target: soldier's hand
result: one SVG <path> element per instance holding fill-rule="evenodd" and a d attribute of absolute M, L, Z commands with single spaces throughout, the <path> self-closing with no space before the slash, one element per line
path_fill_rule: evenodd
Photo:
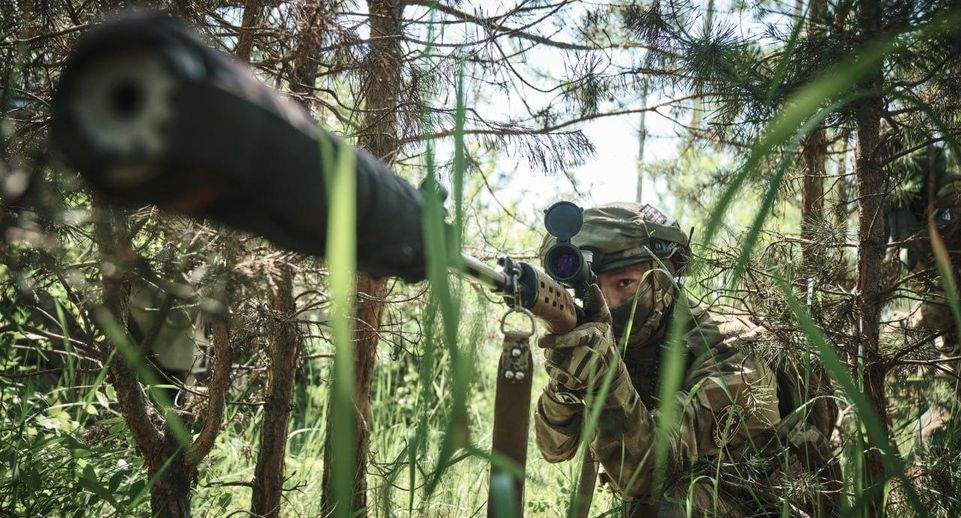
<path fill-rule="evenodd" d="M 546 370 L 552 381 L 572 391 L 584 394 L 599 387 L 608 371 L 618 367 L 621 361 L 616 349 L 610 322 L 610 313 L 599 288 L 593 284 L 588 295 L 588 301 L 592 311 L 588 317 L 589 321 L 566 333 L 544 335 L 537 344 L 544 349 Z"/>

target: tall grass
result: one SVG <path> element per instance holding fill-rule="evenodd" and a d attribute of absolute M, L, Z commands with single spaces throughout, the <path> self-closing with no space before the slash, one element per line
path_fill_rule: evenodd
<path fill-rule="evenodd" d="M 780 153 L 779 161 L 753 222 L 744 238 L 734 271 L 728 282 L 729 286 L 735 285 L 743 273 L 781 185 L 789 161 L 793 160 L 802 137 L 820 125 L 826 117 L 862 97 L 880 95 L 888 92 L 864 91 L 847 94 L 861 79 L 901 45 L 905 45 L 949 31 L 955 32 L 961 13 L 953 11 L 923 26 L 905 29 L 904 33 L 889 35 L 863 46 L 848 59 L 829 68 L 819 77 L 793 95 L 784 103 L 784 107 L 762 132 L 743 165 L 733 176 L 728 187 L 711 210 L 700 249 L 706 251 L 717 235 L 729 207 L 748 179 L 758 176 L 765 159 L 776 153 Z M 808 342 L 814 345 L 829 373 L 855 408 L 858 422 L 864 426 L 869 446 L 881 450 L 885 471 L 885 480 L 898 476 L 904 482 L 903 487 L 914 510 L 920 515 L 925 514 L 914 488 L 904 475 L 904 465 L 873 409 L 806 310 L 794 297 L 793 288 L 782 280 L 779 285 Z M 674 325 L 670 331 L 669 346 L 665 354 L 666 368 L 661 380 L 660 398 L 662 405 L 658 430 L 666 430 L 676 426 L 671 396 L 680 388 L 681 378 L 676 375 L 683 367 L 676 359 L 682 355 L 682 326 Z M 932 227 L 932 237 L 940 271 L 956 320 L 961 323 L 961 317 L 945 251 Z M 846 513 L 855 514 L 884 487 L 863 488 L 855 481 L 858 497 Z M 663 469 L 663 456 L 667 448 L 668 434 L 661 432 L 657 434 L 658 468 Z M 863 463 L 863 448 L 855 447 L 853 452 L 855 465 Z M 782 62 L 789 60 L 794 44 L 789 44 Z M 690 272 L 696 276 L 700 265 L 696 258 Z M 795 41 L 796 25 L 790 41 Z"/>
<path fill-rule="evenodd" d="M 353 303 L 355 296 L 356 252 L 356 186 L 354 149 L 343 144 L 336 155 L 336 164 L 323 170 L 332 172 L 327 183 L 330 187 L 327 259 L 330 271 L 331 325 L 335 350 L 333 391 L 334 395 L 331 411 L 331 424 L 332 464 L 335 515 L 339 517 L 350 517 L 354 490 L 353 466 L 356 454 L 354 398 Z M 327 148 L 321 150 L 321 157 L 332 157 L 329 140 L 321 138 L 321 145 Z"/>

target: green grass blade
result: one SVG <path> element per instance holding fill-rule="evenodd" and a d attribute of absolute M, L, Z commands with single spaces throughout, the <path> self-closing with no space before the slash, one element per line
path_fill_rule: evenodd
<path fill-rule="evenodd" d="M 832 103 L 828 106 L 819 110 L 816 114 L 804 123 L 787 144 L 781 154 L 779 162 L 765 192 L 762 202 L 745 237 L 741 241 L 740 252 L 731 275 L 728 281 L 728 286 L 735 286 L 743 273 L 763 228 L 765 222 L 775 202 L 786 172 L 794 160 L 795 153 L 801 143 L 802 138 L 815 129 L 824 121 L 826 117 L 848 104 L 869 94 L 862 93 L 849 96 L 842 100 Z"/>
<path fill-rule="evenodd" d="M 165 387 L 154 372 L 146 363 L 132 340 L 124 330 L 111 311 L 105 307 L 99 306 L 93 310 L 93 319 L 101 329 L 109 342 L 114 346 L 128 366 L 137 376 L 146 387 L 149 394 L 163 410 L 166 425 L 182 448 L 191 447 L 191 436 L 183 422 L 174 410 L 171 402 L 164 391 L 150 389 Z"/>
<path fill-rule="evenodd" d="M 436 194 L 440 191 L 432 142 L 427 142 L 426 157 L 427 174 L 423 184 L 425 195 L 423 219 L 423 231 L 427 265 L 427 278 L 430 283 L 431 297 L 436 300 L 442 321 L 443 336 L 449 358 L 451 379 L 449 413 L 436 464 L 425 486 L 425 494 L 430 495 L 436 489 L 454 454 L 457 450 L 467 445 L 467 393 L 472 374 L 472 368 L 468 359 L 461 350 L 457 341 L 461 307 L 459 292 L 449 282 L 448 273 L 451 251 L 459 249 L 463 220 L 463 177 L 465 168 L 464 121 L 466 114 L 463 84 L 463 68 L 458 71 L 456 94 L 454 146 L 455 150 L 453 180 L 455 207 L 455 227 L 452 233 L 444 221 L 444 211 L 441 200 Z M 429 56 L 434 38 L 434 12 L 432 8 L 429 24 L 425 54 Z M 427 120 L 426 106 L 422 117 Z"/>
<path fill-rule="evenodd" d="M 837 98 L 852 87 L 900 44 L 907 45 L 924 38 L 956 33 L 961 22 L 961 11 L 955 10 L 947 13 L 924 25 L 905 29 L 905 34 L 890 34 L 864 45 L 849 58 L 829 68 L 816 80 L 801 89 L 785 101 L 785 108 L 765 128 L 742 167 L 738 169 L 730 180 L 730 185 L 712 209 L 703 236 L 702 248 L 708 247 L 716 236 L 729 207 L 747 179 L 752 176 L 765 157 L 789 140 L 806 121 L 810 120 L 823 104 Z"/>
<path fill-rule="evenodd" d="M 335 517 L 351 517 L 351 506 L 354 488 L 355 435 L 354 389 L 353 304 L 355 293 L 356 256 L 356 198 L 355 151 L 348 145 L 342 144 L 337 155 L 335 168 L 325 167 L 324 171 L 330 171 L 327 184 L 330 188 L 327 252 L 331 303 L 331 324 L 334 346 L 334 368 L 331 443 L 333 447 L 331 471 L 333 475 Z M 325 139 L 321 139 L 322 157 L 331 157 L 331 144 Z"/>
<path fill-rule="evenodd" d="M 755 173 L 765 157 L 797 134 L 799 128 L 815 114 L 825 102 L 840 95 L 854 85 L 879 62 L 891 48 L 894 40 L 890 37 L 865 46 L 851 58 L 831 68 L 817 80 L 806 86 L 785 102 L 786 109 L 782 110 L 765 128 L 742 167 L 738 169 L 730 180 L 730 184 L 711 211 L 704 233 L 702 248 L 708 247 L 716 236 L 729 207 L 747 179 Z"/>
<path fill-rule="evenodd" d="M 455 249 L 459 249 L 462 242 L 464 219 L 463 199 L 464 195 L 464 178 L 466 171 L 466 148 L 464 135 L 466 116 L 466 106 L 464 86 L 464 68 L 462 64 L 458 70 L 455 95 L 456 99 L 454 122 L 454 135 L 453 186 L 455 235 Z"/>
<path fill-rule="evenodd" d="M 937 229 L 933 219 L 933 211 L 929 210 L 927 224 L 928 232 L 941 284 L 945 297 L 954 319 L 955 329 L 961 329 L 961 303 L 957 288 L 957 282 L 954 276 L 948 251 Z M 909 91 L 895 92 L 892 96 L 911 105 L 923 113 L 940 133 L 951 150 L 951 154 L 957 164 L 961 167 L 961 146 L 947 124 L 925 102 Z M 925 193 L 926 197 L 935 193 Z"/>
<path fill-rule="evenodd" d="M 431 295 L 437 299 L 442 321 L 444 340 L 449 356 L 452 382 L 451 393 L 450 414 L 442 442 L 436 467 L 426 487 L 428 495 L 433 492 L 454 453 L 458 449 L 466 444 L 467 423 L 466 398 L 471 371 L 458 345 L 457 335 L 459 322 L 460 302 L 449 282 L 448 272 L 449 262 L 447 232 L 443 219 L 443 210 L 439 196 L 432 194 L 437 192 L 438 187 L 433 159 L 432 146 L 428 145 L 427 159 L 428 165 L 428 174 L 424 184 L 426 192 L 423 228 L 427 260 L 428 279 L 431 287 Z"/>
<path fill-rule="evenodd" d="M 579 452 L 576 465 L 581 466 L 589 453 L 589 446 L 594 436 L 603 408 L 603 404 L 598 404 L 591 408 L 587 408 L 587 418 L 583 420 L 580 436 Z M 621 343 L 617 350 L 622 357 L 627 347 L 627 342 L 630 337 L 640 290 L 635 292 Z M 608 369 L 594 395 L 594 401 L 605 401 L 609 393 L 614 377 L 617 372 L 615 369 Z M 578 488 L 580 484 L 581 471 L 577 470 L 573 483 L 570 499 L 567 508 L 567 517 L 573 517 L 578 505 Z M 645 273 L 645 277 L 654 272 L 650 271 Z"/>

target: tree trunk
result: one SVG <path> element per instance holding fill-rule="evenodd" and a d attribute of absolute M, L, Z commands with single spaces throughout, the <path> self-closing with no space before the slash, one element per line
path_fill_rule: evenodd
<path fill-rule="evenodd" d="M 637 181 L 635 199 L 636 203 L 642 203 L 643 197 L 643 189 L 644 175 L 646 171 L 645 164 L 645 155 L 648 132 L 646 117 L 646 111 L 642 111 L 639 118 L 637 170 Z M 641 105 L 645 107 L 647 106 L 650 90 L 650 79 L 645 77 L 643 80 L 641 96 Z M 645 59 L 645 70 L 651 67 L 653 53 L 648 49 Z M 695 109 L 697 109 L 697 100 L 695 100 Z"/>
<path fill-rule="evenodd" d="M 397 106 L 401 87 L 402 51 L 401 44 L 403 3 L 399 0 L 370 0 L 368 4 L 370 27 L 369 51 L 363 63 L 361 93 L 364 99 L 365 114 L 358 140 L 359 145 L 388 164 L 392 164 L 399 149 Z M 367 505 L 367 488 L 366 477 L 369 448 L 371 413 L 371 387 L 381 320 L 384 312 L 384 295 L 386 291 L 386 279 L 372 278 L 364 274 L 358 274 L 356 283 L 358 292 L 356 312 L 357 320 L 353 339 L 356 348 L 355 367 L 356 452 L 353 473 L 355 484 L 352 512 L 365 512 Z M 332 472 L 330 463 L 326 462 L 323 480 L 323 507 L 329 512 L 333 503 L 333 477 L 344 475 Z M 328 432 L 325 447 L 325 461 L 330 460 L 332 443 Z"/>
<path fill-rule="evenodd" d="M 279 277 L 271 295 L 271 304 L 273 323 L 269 332 L 270 340 L 270 377 L 265 404 L 257 461 L 254 474 L 254 484 L 250 511 L 257 516 L 278 517 L 284 479 L 284 460 L 287 442 L 287 430 L 290 416 L 295 370 L 301 338 L 296 324 L 293 320 L 297 309 L 293 295 L 293 270 L 288 264 L 281 264 Z"/>
<path fill-rule="evenodd" d="M 254 29 L 261 19 L 262 5 L 263 0 L 246 0 L 244 6 L 244 10 L 236 46 L 234 51 L 237 58 L 249 63 L 254 41 Z"/>
<path fill-rule="evenodd" d="M 811 267 L 817 248 L 814 243 L 816 230 L 824 218 L 824 181 L 826 169 L 827 146 L 826 131 L 822 125 L 803 138 L 801 154 L 804 167 L 801 194 L 802 201 L 801 214 L 802 264 Z M 818 36 L 821 31 L 818 19 L 826 7 L 824 0 L 814 0 L 810 4 L 807 16 L 807 26 L 809 36 Z M 799 0 L 799 15 L 802 13 Z"/>
<path fill-rule="evenodd" d="M 122 354 L 116 354 L 109 365 L 109 379 L 117 395 L 119 409 L 131 433 L 136 448 L 144 458 L 148 476 L 152 478 L 159 475 L 151 489 L 151 514 L 158 517 L 181 518 L 190 516 L 192 470 L 187 467 L 174 435 L 166 425 L 161 432 L 150 418 L 150 403 L 135 373 L 127 364 Z M 94 317 L 102 326 L 112 320 L 122 327 L 122 331 L 126 333 L 126 310 L 128 306 L 130 272 L 135 261 L 135 255 L 127 233 L 126 222 L 123 216 L 113 209 L 100 205 L 94 224 L 94 236 L 99 248 L 103 267 L 101 284 L 103 307 L 109 315 L 95 313 Z M 104 359 L 110 354 L 104 351 Z"/>
<path fill-rule="evenodd" d="M 268 331 L 270 346 L 270 375 L 265 403 L 251 498 L 251 513 L 257 516 L 272 517 L 279 516 L 285 476 L 285 458 L 287 446 L 288 428 L 291 413 L 296 366 L 301 342 L 301 338 L 297 324 L 293 320 L 296 314 L 293 283 L 294 277 L 293 269 L 287 264 L 281 264 L 271 294 L 272 325 Z M 246 0 L 240 33 L 235 51 L 238 58 L 249 61 L 254 42 L 254 28 L 262 16 L 263 0 Z M 226 250 L 229 258 L 238 254 L 236 237 L 232 232 L 227 237 Z M 229 321 L 217 321 L 214 333 L 230 333 Z"/>
<path fill-rule="evenodd" d="M 212 449 L 221 430 L 232 368 L 233 336 L 233 320 L 231 316 L 237 306 L 232 276 L 234 268 L 240 258 L 241 251 L 239 239 L 234 231 L 224 229 L 223 234 L 223 243 L 221 252 L 224 256 L 225 268 L 224 288 L 221 294 L 226 311 L 222 314 L 214 315 L 212 319 L 212 371 L 207 383 L 207 407 L 204 413 L 205 419 L 203 427 L 185 457 L 188 468 L 196 468 Z"/>
<path fill-rule="evenodd" d="M 355 366 L 355 421 L 356 425 L 354 446 L 355 450 L 354 483 L 353 511 L 365 510 L 367 505 L 367 486 L 366 479 L 371 427 L 371 391 L 376 354 L 376 349 L 379 338 L 378 332 L 385 306 L 383 298 L 386 293 L 386 279 L 379 279 L 360 274 L 357 278 L 357 292 L 356 315 L 357 327 L 354 333 L 354 343 L 356 347 Z M 323 489 L 322 500 L 325 515 L 333 511 L 333 477 L 337 475 L 330 468 L 332 459 L 331 444 L 331 424 L 328 420 L 324 457 Z"/>
<path fill-rule="evenodd" d="M 860 315 L 857 332 L 864 359 L 864 372 L 863 387 L 865 394 L 886 432 L 887 422 L 884 382 L 886 368 L 881 359 L 879 349 L 880 319 L 883 303 L 881 267 L 885 249 L 883 201 L 885 183 L 880 158 L 880 127 L 883 105 L 880 95 L 859 100 L 855 106 L 857 145 L 855 172 L 858 194 L 859 244 L 857 298 Z M 881 34 L 881 8 L 878 0 L 866 0 L 860 4 L 859 20 L 862 44 Z M 864 480 L 868 488 L 882 480 L 884 469 L 877 445 L 871 445 L 866 454 Z M 880 62 L 864 79 L 859 87 L 863 90 L 878 91 L 884 82 Z M 879 491 L 869 504 L 868 511 L 871 516 L 881 516 L 883 512 L 883 492 Z"/>
<path fill-rule="evenodd" d="M 167 518 L 187 518 L 191 516 L 191 491 L 193 470 L 186 465 L 184 453 L 171 431 L 167 429 L 164 434 L 162 453 L 161 455 L 165 462 L 169 459 L 169 463 L 165 468 L 151 488 L 151 516 Z M 157 473 L 157 468 L 164 467 L 161 465 L 149 470 L 152 477 Z"/>
<path fill-rule="evenodd" d="M 810 267 L 817 251 L 815 231 L 820 225 L 824 215 L 824 187 L 825 165 L 827 153 L 827 144 L 824 127 L 820 127 L 805 136 L 802 145 L 802 155 L 804 167 L 801 196 L 802 200 L 801 215 L 802 263 Z"/>
<path fill-rule="evenodd" d="M 638 142 L 637 175 L 637 180 L 635 200 L 638 203 L 642 203 L 643 196 L 644 164 L 645 147 L 648 134 L 646 124 L 646 111 L 642 111 L 639 119 Z M 648 83 L 645 81 L 642 92 L 642 105 L 646 105 L 648 94 Z"/>

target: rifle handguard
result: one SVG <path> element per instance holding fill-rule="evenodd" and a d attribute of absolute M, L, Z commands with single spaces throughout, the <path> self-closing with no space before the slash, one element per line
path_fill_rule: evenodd
<path fill-rule="evenodd" d="M 549 332 L 555 334 L 568 332 L 576 327 L 578 319 L 577 307 L 572 296 L 567 289 L 544 272 L 526 263 L 518 263 L 522 270 L 519 281 L 521 286 L 522 298 L 522 305 L 544 322 Z"/>

